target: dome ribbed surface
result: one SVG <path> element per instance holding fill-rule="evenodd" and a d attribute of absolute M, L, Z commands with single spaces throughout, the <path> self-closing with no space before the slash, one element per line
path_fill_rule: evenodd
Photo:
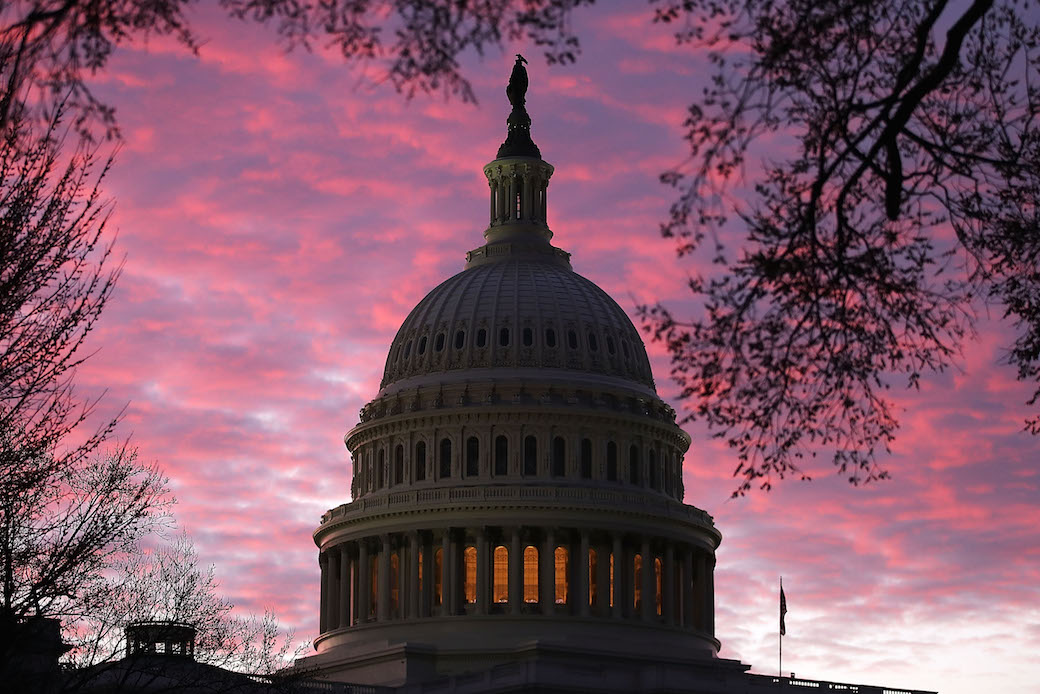
<path fill-rule="evenodd" d="M 385 368 L 382 387 L 417 376 L 484 367 L 522 367 L 557 369 L 606 374 L 654 388 L 649 362 L 641 338 L 624 310 L 598 286 L 562 264 L 528 257 L 500 260 L 468 268 L 434 288 L 409 314 L 392 343 Z"/>

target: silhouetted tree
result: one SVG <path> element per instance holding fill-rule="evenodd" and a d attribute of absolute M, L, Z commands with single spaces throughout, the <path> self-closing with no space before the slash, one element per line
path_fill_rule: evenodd
<path fill-rule="evenodd" d="M 458 58 L 462 52 L 500 46 L 505 39 L 526 38 L 545 49 L 550 61 L 573 62 L 578 42 L 568 29 L 569 10 L 595 0 L 511 0 L 503 3 L 480 0 L 361 0 L 310 3 L 299 0 L 220 0 L 230 17 L 273 25 L 284 48 L 311 47 L 317 40 L 337 48 L 346 59 L 380 61 L 378 79 L 388 79 L 398 90 L 410 96 L 418 92 L 443 91 L 471 102 L 475 99 L 470 83 L 461 73 Z M 68 105 L 76 115 L 76 123 L 81 132 L 89 133 L 92 122 L 100 122 L 110 136 L 119 133 L 113 108 L 96 99 L 85 79 L 104 67 L 116 46 L 151 35 L 170 36 L 195 53 L 201 44 L 186 15 L 190 0 L 37 0 L 0 6 L 0 77 L 5 85 L 0 102 L 0 127 L 12 116 L 32 111 L 47 118 L 58 102 Z"/>
<path fill-rule="evenodd" d="M 683 399 L 739 454 L 740 495 L 755 484 L 768 489 L 774 477 L 799 472 L 798 459 L 824 451 L 853 484 L 887 476 L 876 457 L 893 440 L 898 424 L 888 389 L 901 382 L 916 387 L 922 374 L 952 366 L 972 328 L 978 299 L 997 302 L 1019 333 L 1007 356 L 1023 381 L 1040 379 L 1040 230 L 1037 213 L 1040 172 L 1037 76 L 1039 18 L 1019 12 L 1018 2 L 792 0 L 771 3 L 691 0 L 658 3 L 656 20 L 681 24 L 678 41 L 706 43 L 716 71 L 710 87 L 691 109 L 686 124 L 691 153 L 688 165 L 661 177 L 680 193 L 661 232 L 678 240 L 680 255 L 705 249 L 719 269 L 690 280 L 704 314 L 684 322 L 661 306 L 643 307 L 646 323 L 669 350 Z M 720 229 L 737 233 L 739 242 L 728 248 Z M 1040 419 L 1033 417 L 1026 426 L 1038 434 Z M 767 137 L 768 159 L 760 146 Z"/>

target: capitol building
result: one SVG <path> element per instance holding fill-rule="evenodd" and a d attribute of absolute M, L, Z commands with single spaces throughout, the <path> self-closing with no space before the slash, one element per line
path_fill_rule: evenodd
<path fill-rule="evenodd" d="M 691 439 L 676 423 L 676 412 L 658 396 L 644 344 L 626 313 L 607 293 L 572 269 L 570 253 L 552 244 L 548 189 L 554 170 L 533 142 L 524 101 L 526 73 L 519 57 L 507 92 L 512 104 L 506 141 L 483 170 L 489 186 L 488 223 L 479 244 L 465 254 L 465 268 L 430 291 L 407 316 L 389 348 L 380 388 L 344 440 L 352 459 L 351 501 L 325 512 L 314 535 L 320 567 L 320 633 L 314 641 L 316 654 L 297 661 L 297 669 L 331 683 L 350 683 L 367 692 L 768 692 L 842 689 L 863 694 L 908 690 L 751 675 L 747 664 L 721 657 L 714 619 L 714 573 L 721 534 L 706 511 L 684 502 L 682 467 Z"/>

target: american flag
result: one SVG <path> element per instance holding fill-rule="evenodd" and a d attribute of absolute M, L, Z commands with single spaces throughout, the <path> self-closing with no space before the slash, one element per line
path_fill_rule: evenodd
<path fill-rule="evenodd" d="M 786 635 L 785 620 L 785 615 L 787 612 L 786 600 L 782 585 L 781 584 L 780 591 L 780 635 Z"/>

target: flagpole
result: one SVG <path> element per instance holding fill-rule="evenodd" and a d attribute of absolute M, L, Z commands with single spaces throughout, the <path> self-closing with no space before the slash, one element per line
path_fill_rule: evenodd
<path fill-rule="evenodd" d="M 782 645 L 783 631 L 781 628 L 779 631 L 779 647 L 778 670 L 778 677 L 782 677 Z M 782 597 L 783 592 L 782 581 L 782 574 L 780 577 L 780 592 Z M 783 617 L 781 613 L 781 621 Z"/>

